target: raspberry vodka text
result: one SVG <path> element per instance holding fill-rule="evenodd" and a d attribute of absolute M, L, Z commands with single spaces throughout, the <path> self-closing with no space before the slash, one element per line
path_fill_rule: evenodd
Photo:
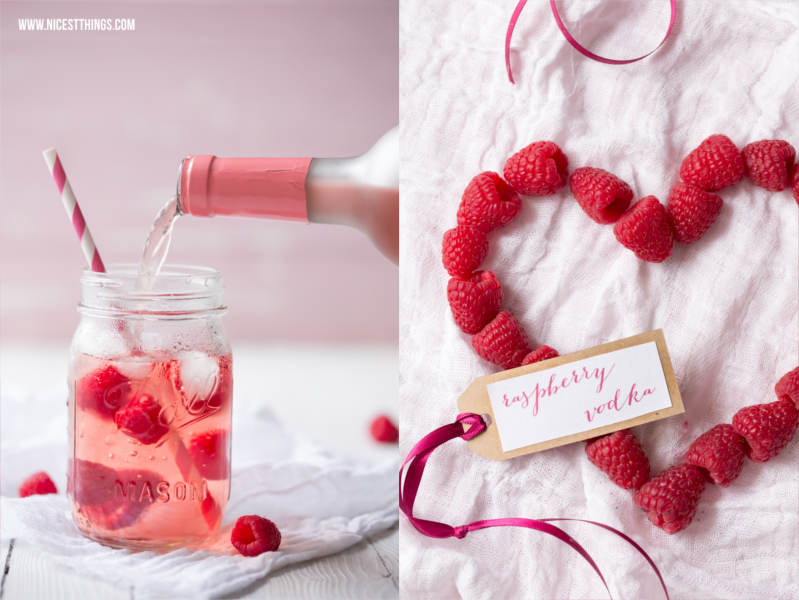
<path fill-rule="evenodd" d="M 556 372 L 551 375 L 547 386 L 542 387 L 540 383 L 536 383 L 535 387 L 529 394 L 524 390 L 518 395 L 509 397 L 507 393 L 503 395 L 503 404 L 508 407 L 517 402 L 521 402 L 521 408 L 528 408 L 532 399 L 532 413 L 535 417 L 538 413 L 540 400 L 546 397 L 553 397 L 560 389 L 567 388 L 573 384 L 578 384 L 584 381 L 591 380 L 599 381 L 596 387 L 596 393 L 601 393 L 605 382 L 615 368 L 615 363 L 606 371 L 604 367 L 590 370 L 584 366 L 580 372 L 573 370 L 570 376 L 562 378 L 559 386 L 556 382 L 560 377 Z"/>

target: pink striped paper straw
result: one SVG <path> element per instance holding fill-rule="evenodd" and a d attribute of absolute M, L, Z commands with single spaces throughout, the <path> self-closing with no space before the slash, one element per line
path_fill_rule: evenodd
<path fill-rule="evenodd" d="M 68 181 L 55 147 L 42 152 L 56 184 L 66 210 L 80 241 L 82 249 L 92 271 L 97 272 L 105 272 L 105 268 L 93 240 L 71 187 Z"/>

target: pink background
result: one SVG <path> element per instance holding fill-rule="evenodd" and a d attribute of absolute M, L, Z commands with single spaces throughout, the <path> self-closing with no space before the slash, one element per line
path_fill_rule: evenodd
<path fill-rule="evenodd" d="M 4 339 L 68 338 L 75 330 L 83 256 L 41 152 L 55 145 L 105 263 L 136 262 L 155 214 L 174 193 L 179 162 L 188 154 L 214 154 L 220 156 L 348 156 L 360 154 L 398 121 L 398 2 L 369 0 L 340 2 L 0 2 L 0 100 L 2 129 L 0 133 L 0 330 Z M 230 308 L 225 323 L 231 338 L 322 340 L 396 340 L 398 336 L 398 273 L 358 231 L 337 227 L 236 219 L 178 219 L 168 262 L 211 266 L 222 271 L 226 282 L 225 302 Z M 136 31 L 19 32 L 18 18 L 136 18 Z"/>

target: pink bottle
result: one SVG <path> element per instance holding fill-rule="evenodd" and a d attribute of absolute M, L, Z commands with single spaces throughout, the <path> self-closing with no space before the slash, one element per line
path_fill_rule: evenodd
<path fill-rule="evenodd" d="M 380 138 L 366 154 L 351 158 L 221 158 L 207 155 L 187 157 L 181 164 L 178 181 L 178 204 L 180 213 L 203 217 L 230 216 L 344 225 L 357 228 L 364 233 L 384 256 L 397 266 L 399 250 L 398 128 L 395 127 Z"/>

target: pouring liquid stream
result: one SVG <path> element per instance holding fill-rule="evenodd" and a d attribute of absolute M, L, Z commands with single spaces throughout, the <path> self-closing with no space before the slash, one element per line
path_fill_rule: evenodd
<path fill-rule="evenodd" d="M 165 261 L 171 241 L 172 232 L 175 220 L 181 215 L 178 206 L 178 197 L 174 196 L 166 204 L 157 215 L 146 240 L 138 272 L 139 277 L 153 277 L 158 275 Z"/>
<path fill-rule="evenodd" d="M 158 275 L 165 261 L 170 246 L 173 227 L 175 220 L 181 215 L 178 202 L 178 197 L 174 195 L 157 214 L 145 243 L 137 274 L 136 288 L 140 291 L 150 291 L 154 282 L 153 277 Z M 132 355 L 137 354 L 140 348 L 140 343 L 143 326 L 143 321 L 135 321 L 131 331 L 126 324 L 123 334 Z"/>

